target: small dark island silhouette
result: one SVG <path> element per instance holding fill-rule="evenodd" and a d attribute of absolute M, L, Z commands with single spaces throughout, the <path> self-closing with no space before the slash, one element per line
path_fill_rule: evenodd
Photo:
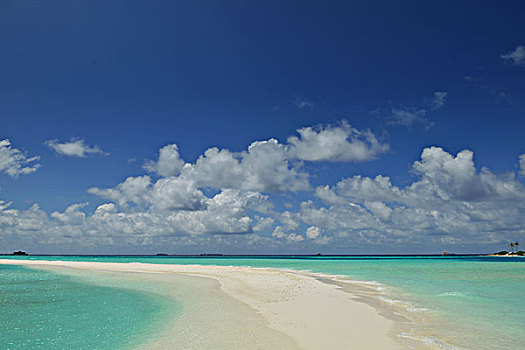
<path fill-rule="evenodd" d="M 13 252 L 12 255 L 22 255 L 24 256 L 29 254 L 23 251 L 15 251 L 17 252 Z"/>

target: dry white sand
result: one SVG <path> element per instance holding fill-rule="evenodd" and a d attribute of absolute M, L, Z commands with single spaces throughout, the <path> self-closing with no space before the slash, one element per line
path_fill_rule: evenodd
<path fill-rule="evenodd" d="M 312 275 L 297 271 L 261 268 L 218 266 L 147 264 L 139 263 L 111 263 L 0 259 L 0 264 L 22 265 L 48 269 L 75 269 L 75 274 L 80 272 L 105 274 L 106 280 L 109 275 L 117 286 L 124 279 L 146 282 L 152 292 L 177 299 L 182 302 L 184 312 L 170 325 L 166 325 L 167 330 L 145 346 L 146 349 L 383 349 L 402 349 L 393 335 L 394 322 L 378 314 L 377 310 L 369 305 L 355 300 L 355 296 L 333 284 L 323 283 Z"/>

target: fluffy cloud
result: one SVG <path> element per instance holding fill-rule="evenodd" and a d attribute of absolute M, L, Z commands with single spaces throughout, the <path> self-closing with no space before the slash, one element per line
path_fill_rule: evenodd
<path fill-rule="evenodd" d="M 444 200 L 475 201 L 491 200 L 502 197 L 512 197 L 521 192 L 522 186 L 517 182 L 512 179 L 499 179 L 488 170 L 484 168 L 478 173 L 474 165 L 473 156 L 473 152 L 466 150 L 459 152 L 455 157 L 448 153 L 437 147 L 431 147 L 424 150 L 421 157 L 421 161 L 415 162 L 413 168 L 416 173 L 422 176 L 422 180 L 419 183 L 413 184 L 415 190 L 422 192 L 424 187 L 426 192 L 430 187 L 436 196 Z"/>
<path fill-rule="evenodd" d="M 91 209 L 86 203 L 73 204 L 62 211 L 55 211 L 48 215 L 36 205 L 26 210 L 11 209 L 10 204 L 0 200 L 0 232 L 49 243 L 78 242 L 97 244 L 111 244 L 124 241 L 130 244 L 148 244 L 175 239 L 186 244 L 225 242 L 232 236 L 230 242 L 240 242 L 243 235 L 246 245 L 263 245 L 269 249 L 283 245 L 299 247 L 334 242 L 334 247 L 356 244 L 386 243 L 399 246 L 420 241 L 439 243 L 499 242 L 524 233 L 525 189 L 513 173 L 496 175 L 486 168 L 476 166 L 473 153 L 467 149 L 453 155 L 438 147 L 425 148 L 411 167 L 416 180 L 404 186 L 396 186 L 385 174 L 372 177 L 357 175 L 342 179 L 334 185 L 318 186 L 313 193 L 302 163 L 310 161 L 353 161 L 370 159 L 388 148 L 372 134 L 356 130 L 344 122 L 338 126 L 298 129 L 299 136 L 291 137 L 283 144 L 274 139 L 253 142 L 244 152 L 233 152 L 227 149 L 209 148 L 193 163 L 182 160 L 177 146 L 173 144 L 160 148 L 157 160 L 146 163 L 145 168 L 159 176 L 146 175 L 130 177 L 110 188 L 90 188 L 88 192 L 103 199 L 105 203 Z M 292 205 L 281 211 L 275 208 L 289 201 L 290 191 L 309 190 L 299 195 L 305 200 L 298 206 Z M 520 155 L 520 173 L 525 167 L 525 155 Z M 4 143 L 2 147 L 13 152 L 9 144 Z"/>
<path fill-rule="evenodd" d="M 315 226 L 311 226 L 309 227 L 308 227 L 305 233 L 306 237 L 307 238 L 311 241 L 316 244 L 322 245 L 326 245 L 332 241 L 332 238 L 327 236 L 323 236 L 319 227 Z"/>
<path fill-rule="evenodd" d="M 286 157 L 284 148 L 276 140 L 272 139 L 268 141 L 256 142 L 250 145 L 248 152 L 242 154 L 238 157 L 237 164 L 228 170 L 224 169 L 222 178 L 214 178 L 215 186 L 221 187 L 232 188 L 239 186 L 243 189 L 267 192 L 279 192 L 288 190 L 295 191 L 308 189 L 309 187 L 307 174 L 290 165 Z M 210 167 L 210 163 L 217 161 L 216 165 L 228 166 L 228 160 L 223 163 L 219 154 L 214 150 L 198 160 L 195 170 L 195 174 L 201 183 L 207 185 L 206 174 L 211 175 L 210 171 L 214 167 Z M 228 180 L 224 175 L 229 176 Z"/>
<path fill-rule="evenodd" d="M 261 189 L 290 190 L 290 182 L 286 187 L 278 188 L 273 178 L 281 172 L 288 174 L 280 179 L 285 183 L 294 172 L 287 159 L 288 148 L 274 140 L 253 143 L 246 152 L 234 153 L 227 150 L 210 149 L 193 164 L 185 163 L 178 175 L 157 178 L 154 182 L 149 176 L 130 177 L 114 187 L 106 189 L 92 188 L 88 192 L 110 201 L 100 205 L 90 214 L 86 203 L 73 204 L 62 212 L 56 211 L 48 215 L 36 205 L 26 210 L 10 209 L 10 203 L 0 202 L 0 231 L 5 235 L 11 234 L 46 243 L 80 242 L 95 245 L 128 242 L 132 244 L 150 244 L 171 238 L 187 244 L 225 242 L 228 235 L 247 235 L 244 242 L 248 245 L 302 247 L 333 242 L 338 246 L 363 245 L 382 243 L 397 246 L 422 241 L 433 244 L 496 243 L 523 233 L 525 204 L 525 190 L 523 185 L 515 179 L 515 174 L 496 175 L 485 168 L 476 168 L 472 151 L 465 150 L 453 155 L 438 147 L 431 147 L 424 149 L 419 160 L 413 162 L 412 171 L 418 179 L 403 187 L 395 186 L 388 176 L 380 175 L 369 177 L 358 175 L 343 179 L 333 186 L 320 186 L 316 188 L 312 200 L 305 200 L 296 211 L 276 211 L 269 195 L 260 194 Z M 257 168 L 257 159 L 272 169 Z M 525 159 L 522 154 L 520 160 L 522 167 Z"/>
<path fill-rule="evenodd" d="M 143 240 L 147 238 L 182 235 L 223 234 L 246 234 L 252 232 L 252 220 L 247 212 L 257 210 L 267 198 L 257 193 L 232 190 L 225 190 L 210 198 L 206 198 L 206 204 L 204 208 L 193 210 L 181 210 L 160 208 L 152 203 L 144 204 L 145 208 L 121 208 L 112 202 L 99 205 L 93 214 L 87 215 L 81 210 L 87 203 L 72 204 L 63 212 L 54 212 L 49 216 L 35 204 L 29 210 L 20 210 L 10 209 L 8 204 L 0 200 L 0 230 L 5 234 L 28 235 L 39 241 L 57 240 L 61 244 L 61 240 L 70 239 L 74 237 L 82 237 L 82 241 L 76 243 L 88 244 L 94 242 L 101 242 L 102 237 L 120 237 L 124 240 L 138 238 Z"/>
<path fill-rule="evenodd" d="M 282 226 L 276 226 L 272 233 L 272 237 L 279 239 L 285 239 L 286 241 L 293 242 L 299 242 L 304 241 L 304 237 L 295 233 L 287 233 Z"/>
<path fill-rule="evenodd" d="M 288 158 L 286 147 L 273 138 L 269 140 L 253 142 L 246 151 L 237 153 L 225 149 L 211 148 L 205 151 L 194 164 L 188 163 L 181 167 L 184 162 L 177 157 L 170 157 L 175 160 L 177 171 L 164 172 L 173 175 L 179 173 L 179 177 L 193 183 L 198 188 L 233 189 L 263 192 L 278 192 L 306 190 L 310 189 L 308 174 L 300 171 L 299 167 L 291 163 Z M 156 163 L 149 163 L 153 169 L 158 169 L 161 163 L 162 151 Z M 165 162 L 164 169 L 168 169 L 170 162 Z M 173 148 L 169 151 L 173 154 Z"/>
<path fill-rule="evenodd" d="M 402 192 L 399 188 L 391 184 L 390 178 L 380 175 L 373 178 L 365 177 L 357 175 L 351 178 L 344 179 L 338 182 L 334 189 L 327 186 L 321 186 L 316 189 L 316 196 L 322 199 L 326 204 L 335 206 L 340 205 L 347 205 L 349 200 L 356 202 L 365 201 L 370 203 L 382 201 L 383 202 L 391 202 L 396 200 L 401 196 Z"/>
<path fill-rule="evenodd" d="M 300 235 L 293 233 L 292 233 L 287 236 L 287 240 L 294 242 L 299 242 L 304 241 L 304 237 Z"/>
<path fill-rule="evenodd" d="M 107 154 L 98 146 L 91 146 L 87 145 L 83 139 L 72 139 L 69 141 L 61 142 L 57 139 L 45 141 L 45 145 L 47 146 L 59 154 L 72 157 L 78 157 L 83 158 L 89 155 L 102 154 Z"/>
<path fill-rule="evenodd" d="M 152 236 L 187 233 L 192 234 L 212 233 L 216 234 L 235 233 L 268 232 L 272 230 L 276 220 L 282 221 L 287 230 L 299 228 L 300 220 L 297 213 L 286 212 L 281 215 L 273 212 L 271 203 L 263 192 L 276 193 L 311 189 L 308 180 L 308 174 L 300 170 L 301 164 L 294 161 L 297 156 L 292 157 L 289 145 L 280 143 L 274 139 L 254 142 L 244 152 L 232 152 L 226 149 L 210 148 L 193 163 L 186 163 L 180 158 L 178 147 L 173 144 L 161 148 L 157 161 L 147 161 L 144 167 L 162 177 L 153 182 L 148 175 L 128 178 L 111 189 L 91 188 L 87 192 L 112 201 L 99 207 L 91 217 L 86 217 L 84 226 L 93 232 L 107 226 L 106 231 L 135 235 L 143 230 Z M 53 213 L 51 218 L 61 222 L 71 221 L 70 217 L 74 208 L 69 208 L 63 213 Z M 361 142 L 357 131 L 344 124 L 342 129 L 345 133 L 343 137 L 352 137 L 354 142 Z M 372 147 L 382 147 L 368 131 L 364 137 Z M 305 239 L 301 235 L 286 233 L 286 241 L 295 242 Z M 338 132 L 338 128 L 330 127 L 327 132 Z M 217 193 L 209 197 L 206 193 Z M 254 225 L 252 217 L 258 221 Z"/>
<path fill-rule="evenodd" d="M 5 140 L 0 140 L 0 173 L 3 172 L 12 177 L 17 177 L 22 174 L 28 174 L 36 171 L 40 166 L 37 161 L 41 158 L 37 156 L 31 157 L 27 157 L 23 152 L 18 149 L 11 146 L 11 142 L 7 139 L 3 139 Z"/>
<path fill-rule="evenodd" d="M 319 237 L 321 233 L 319 227 L 314 226 L 310 226 L 306 231 L 306 237 L 310 239 L 315 239 Z"/>
<path fill-rule="evenodd" d="M 282 226 L 276 226 L 273 231 L 272 233 L 272 237 L 274 237 L 280 239 L 285 237 L 286 235 L 286 234 Z"/>
<path fill-rule="evenodd" d="M 279 220 L 284 226 L 287 230 L 296 230 L 299 228 L 301 221 L 299 216 L 297 213 L 293 213 L 288 211 L 283 211 L 279 216 Z"/>
<path fill-rule="evenodd" d="M 204 210 L 207 206 L 207 199 L 202 192 L 196 188 L 195 184 L 191 179 L 179 177 L 171 177 L 158 180 L 152 188 L 151 193 L 151 204 L 156 207 L 162 210 Z"/>
<path fill-rule="evenodd" d="M 317 207 L 310 201 L 302 204 L 300 212 L 301 220 L 310 225 L 315 225 L 327 231 L 351 234 L 356 240 L 385 239 L 408 241 L 415 237 L 443 242 L 495 242 L 510 234 L 519 234 L 525 223 L 522 213 L 525 209 L 525 187 L 511 174 L 497 176 L 484 167 L 478 171 L 475 166 L 472 152 L 467 150 L 461 151 L 455 156 L 437 147 L 431 147 L 424 150 L 419 161 L 414 162 L 413 170 L 419 179 L 403 188 L 392 185 L 388 177 L 379 175 L 374 178 L 356 176 L 341 180 L 335 187 L 322 186 L 316 189 L 316 194 L 328 207 Z"/>
<path fill-rule="evenodd" d="M 159 210 L 201 210 L 206 208 L 207 204 L 207 197 L 196 187 L 194 182 L 190 179 L 181 177 L 174 177 L 162 178 L 153 184 L 149 176 L 142 176 L 138 177 L 129 177 L 123 182 L 119 184 L 114 188 L 105 189 L 95 188 L 90 188 L 88 192 L 113 201 L 121 207 L 125 209 L 132 205 L 138 210 L 153 207 Z"/>
<path fill-rule="evenodd" d="M 500 57 L 506 61 L 508 61 L 515 65 L 521 66 L 525 66 L 525 46 L 517 46 L 514 50 L 508 53 L 501 55 Z"/>
<path fill-rule="evenodd" d="M 142 176 L 138 177 L 129 177 L 123 182 L 119 184 L 114 188 L 106 189 L 92 188 L 88 189 L 88 192 L 113 201 L 123 207 L 127 207 L 128 203 L 132 203 L 138 205 L 142 203 L 149 202 L 151 197 L 150 189 L 151 185 L 151 180 L 149 176 Z"/>
<path fill-rule="evenodd" d="M 185 163 L 180 157 L 178 147 L 175 143 L 162 147 L 159 151 L 158 161 L 152 161 L 150 160 L 146 161 L 143 167 L 148 171 L 156 173 L 160 176 L 166 177 L 171 176 L 175 176 L 179 175 Z"/>
<path fill-rule="evenodd" d="M 57 220 L 58 223 L 60 223 L 77 226 L 84 223 L 86 218 L 86 214 L 80 210 L 82 208 L 89 204 L 87 203 L 77 203 L 79 204 L 74 204 L 66 208 L 65 212 L 61 213 L 56 211 L 51 214 L 51 217 Z"/>
<path fill-rule="evenodd" d="M 193 163 L 187 163 L 181 159 L 177 145 L 173 144 L 161 148 L 158 159 L 154 161 L 146 161 L 144 168 L 163 177 L 179 177 L 187 182 L 192 182 L 196 188 L 233 189 L 273 193 L 291 191 L 310 190 L 310 185 L 308 179 L 309 175 L 301 170 L 301 161 L 324 161 L 337 162 L 362 161 L 374 159 L 380 154 L 386 152 L 389 148 L 388 144 L 380 141 L 371 131 L 359 131 L 344 121 L 338 126 L 330 126 L 314 128 L 310 127 L 298 129 L 299 137 L 293 136 L 288 139 L 285 145 L 274 139 L 253 142 L 246 151 L 238 152 L 213 147 L 208 149 Z"/>
<path fill-rule="evenodd" d="M 32 205 L 30 209 L 24 211 L 20 211 L 15 209 L 9 209 L 11 203 L 4 205 L 0 208 L 0 229 L 1 227 L 3 232 L 4 230 L 12 233 L 16 233 L 24 235 L 30 233 L 34 233 L 43 229 L 49 226 L 49 222 L 46 213 L 40 209 L 40 207 L 36 204 Z M 0 201 L 0 205 L 6 202 Z"/>
<path fill-rule="evenodd" d="M 348 123 L 344 122 L 339 126 L 334 126 L 320 127 L 317 130 L 311 127 L 307 127 L 297 130 L 300 136 L 292 136 L 288 138 L 289 150 L 290 156 L 302 160 L 311 161 L 347 162 L 352 161 L 364 161 L 374 159 L 380 154 L 386 152 L 389 148 L 388 144 L 380 142 L 372 132 L 368 131 L 360 131 L 351 127 Z"/>
<path fill-rule="evenodd" d="M 254 217 L 257 219 L 257 224 L 253 226 L 253 230 L 256 231 L 266 231 L 272 228 L 275 222 L 273 218 L 269 217 L 263 217 L 258 216 Z"/>
<path fill-rule="evenodd" d="M 248 209 L 257 207 L 258 202 L 266 200 L 264 196 L 256 193 L 231 190 L 225 190 L 211 198 L 206 198 L 204 207 L 194 210 L 173 210 L 173 208 L 160 208 L 152 203 L 146 210 L 137 211 L 129 210 L 120 211 L 109 203 L 98 209 L 94 216 L 101 223 L 109 223 L 114 230 L 122 233 L 131 232 L 138 233 L 143 232 L 152 235 L 187 234 L 228 234 L 251 233 L 252 220 L 247 213 Z"/>

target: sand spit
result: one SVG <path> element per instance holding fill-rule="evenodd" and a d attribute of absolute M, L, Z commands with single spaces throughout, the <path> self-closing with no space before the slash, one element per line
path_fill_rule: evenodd
<path fill-rule="evenodd" d="M 394 321 L 381 316 L 372 306 L 355 300 L 355 296 L 334 284 L 324 283 L 314 276 L 303 272 L 266 268 L 188 265 L 170 265 L 135 263 L 110 263 L 0 259 L 0 264 L 21 265 L 47 269 L 74 269 L 76 273 L 95 273 L 111 276 L 113 281 L 118 284 L 119 279 L 147 282 L 151 290 L 168 297 L 172 297 L 182 302 L 184 311 L 167 329 L 143 348 L 148 349 L 367 349 L 402 349 L 393 335 Z"/>

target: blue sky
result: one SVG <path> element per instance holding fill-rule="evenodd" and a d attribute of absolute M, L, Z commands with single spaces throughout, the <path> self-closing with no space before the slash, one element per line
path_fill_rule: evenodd
<path fill-rule="evenodd" d="M 525 121 L 525 26 L 521 16 L 525 6 L 517 0 L 498 3 L 479 1 L 446 2 L 318 1 L 152 1 L 5 1 L 0 4 L 0 119 L 0 153 L 0 252 L 21 249 L 45 253 L 191 253 L 215 251 L 227 253 L 433 253 L 446 249 L 457 252 L 490 252 L 525 237 L 524 141 Z"/>

